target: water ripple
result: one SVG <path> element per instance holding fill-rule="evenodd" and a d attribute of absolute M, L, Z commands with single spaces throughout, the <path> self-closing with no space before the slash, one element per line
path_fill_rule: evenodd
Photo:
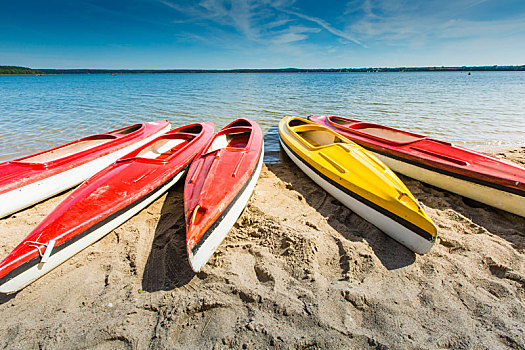
<path fill-rule="evenodd" d="M 236 117 L 247 117 L 258 121 L 265 133 L 266 149 L 265 161 L 278 161 L 279 151 L 277 124 L 283 115 L 331 114 L 379 123 L 433 136 L 472 148 L 502 145 L 525 145 L 525 72 L 475 72 L 471 76 L 458 72 L 413 73 L 309 73 L 287 74 L 175 74 L 103 75 L 23 76 L 0 76 L 0 161 L 9 160 L 95 133 L 103 132 L 137 122 L 168 119 L 176 126 L 198 121 L 212 120 L 218 129 Z"/>

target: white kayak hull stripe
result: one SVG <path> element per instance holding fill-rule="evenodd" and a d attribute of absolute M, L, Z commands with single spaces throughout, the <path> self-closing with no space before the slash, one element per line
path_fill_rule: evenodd
<path fill-rule="evenodd" d="M 409 177 L 445 190 L 477 201 L 509 212 L 520 216 L 525 217 L 525 197 L 518 194 L 508 192 L 492 187 L 451 176 L 415 165 L 369 150 L 369 151 L 386 164 L 394 171 Z"/>

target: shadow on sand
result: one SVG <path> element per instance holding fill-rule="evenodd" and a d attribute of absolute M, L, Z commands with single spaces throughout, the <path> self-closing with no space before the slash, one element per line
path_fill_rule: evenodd
<path fill-rule="evenodd" d="M 186 251 L 186 234 L 184 212 L 183 197 L 184 181 L 179 181 L 175 186 L 170 189 L 165 200 L 161 211 L 161 215 L 156 227 L 151 250 L 145 266 L 142 283 L 142 290 L 149 292 L 153 292 L 163 290 L 170 290 L 186 285 L 195 275 L 189 264 Z"/>
<path fill-rule="evenodd" d="M 366 240 L 369 244 L 378 258 L 385 267 L 390 270 L 398 269 L 415 263 L 415 253 L 391 238 L 382 232 L 374 226 L 351 211 L 320 187 L 308 177 L 292 162 L 281 147 L 280 156 L 281 164 L 269 165 L 268 168 L 278 177 L 283 181 L 292 185 L 293 189 L 300 193 L 311 207 L 317 210 L 320 214 L 327 218 L 328 224 L 341 234 L 346 239 L 353 241 L 359 241 Z"/>
<path fill-rule="evenodd" d="M 14 293 L 10 294 L 0 294 L 0 305 L 2 305 L 10 301 L 17 296 L 17 292 Z"/>
<path fill-rule="evenodd" d="M 455 220 L 472 222 L 465 222 L 466 229 L 466 233 L 480 233 L 486 230 L 493 234 L 497 235 L 509 242 L 514 248 L 520 250 L 525 248 L 525 218 L 513 214 L 447 191 L 409 178 L 398 174 L 400 178 L 421 203 L 428 207 L 441 211 L 441 215 L 446 215 Z"/>

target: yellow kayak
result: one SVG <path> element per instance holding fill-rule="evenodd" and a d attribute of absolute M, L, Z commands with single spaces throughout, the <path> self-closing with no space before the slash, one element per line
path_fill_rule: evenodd
<path fill-rule="evenodd" d="M 437 235 L 437 229 L 431 220 L 408 189 L 388 167 L 364 149 L 348 139 L 325 127 L 302 118 L 294 117 L 284 117 L 279 124 L 280 143 L 285 151 L 298 167 L 320 186 L 354 212 L 399 242 L 420 255 L 428 252 L 432 246 Z"/>

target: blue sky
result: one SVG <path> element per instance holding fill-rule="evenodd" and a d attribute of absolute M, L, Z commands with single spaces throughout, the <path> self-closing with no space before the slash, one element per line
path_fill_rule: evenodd
<path fill-rule="evenodd" d="M 10 1 L 0 0 L 0 65 L 18 65 L 36 68 L 97 68 L 192 69 L 273 68 L 293 67 L 308 68 L 430 66 L 493 65 L 525 65 L 525 0 L 352 0 L 348 1 L 238 0 L 208 0 L 196 1 L 174 0 L 82 0 Z"/>

